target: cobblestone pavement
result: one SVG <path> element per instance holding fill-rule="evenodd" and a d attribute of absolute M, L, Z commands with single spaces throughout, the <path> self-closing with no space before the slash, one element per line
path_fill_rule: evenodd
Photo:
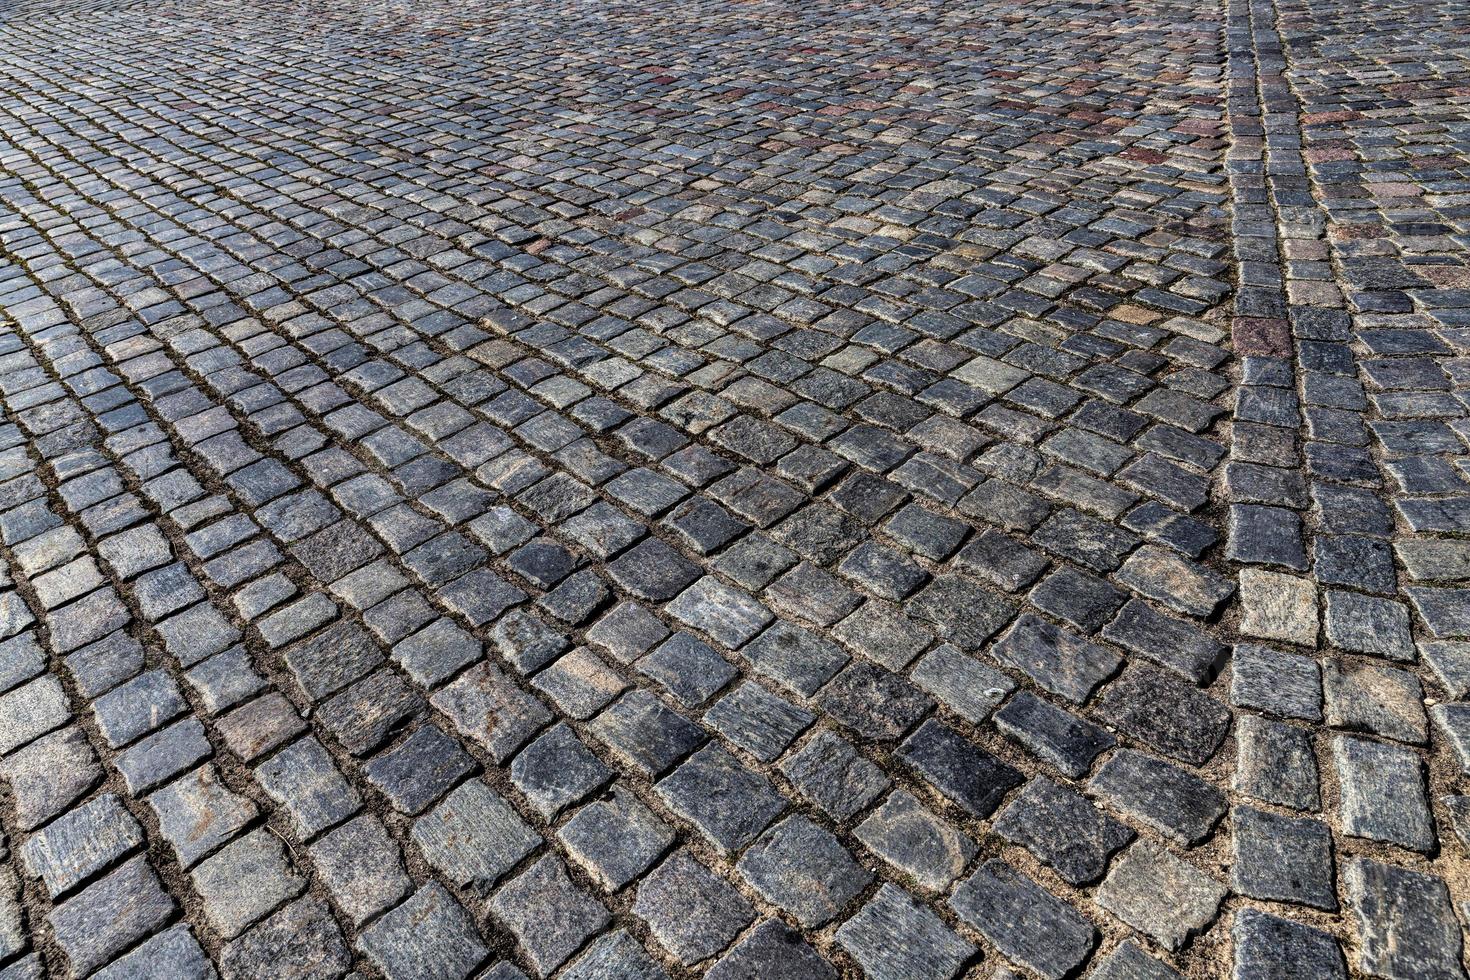
<path fill-rule="evenodd" d="M 1460 0 L 1270 0 L 739 2 L 25 0 L 0 19 L 0 977 L 744 978 L 1464 978 L 1470 880 L 1470 11 Z"/>

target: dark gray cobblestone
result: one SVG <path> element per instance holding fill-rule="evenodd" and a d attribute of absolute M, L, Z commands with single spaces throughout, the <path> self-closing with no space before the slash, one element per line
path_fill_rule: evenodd
<path fill-rule="evenodd" d="M 1453 4 L 1355 6 L 1334 0 L 936 6 L 356 4 L 30 0 L 9 13 L 0 53 L 0 976 L 756 978 L 1464 976 L 1470 813 L 1470 424 L 1463 392 L 1470 307 L 1467 17 Z"/>

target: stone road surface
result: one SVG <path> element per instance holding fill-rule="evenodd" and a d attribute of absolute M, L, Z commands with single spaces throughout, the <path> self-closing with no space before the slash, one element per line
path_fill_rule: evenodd
<path fill-rule="evenodd" d="M 1462 0 L 875 1 L 12 0 L 0 26 L 0 977 L 680 978 L 1464 978 L 1470 879 L 1470 10 Z"/>

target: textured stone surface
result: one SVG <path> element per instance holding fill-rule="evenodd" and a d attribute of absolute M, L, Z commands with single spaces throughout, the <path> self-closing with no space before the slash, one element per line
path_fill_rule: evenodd
<path fill-rule="evenodd" d="M 956 890 L 950 901 L 955 913 L 979 931 L 1008 958 L 1046 977 L 1057 978 L 1065 976 L 1087 957 L 1094 943 L 1095 930 L 1092 924 L 1072 907 L 1050 895 L 1029 878 L 997 859 L 985 863 Z"/>
<path fill-rule="evenodd" d="M 1357 890 L 1459 903 L 1470 757 L 1470 427 L 1464 402 L 1467 313 L 1464 7 L 1449 0 L 1169 0 L 1153 4 L 728 4 L 543 7 L 492 0 L 228 5 L 215 0 L 29 0 L 8 11 L 0 64 L 0 813 L 14 867 L 0 888 L 0 955 L 6 976 L 66 972 L 70 952 L 111 975 L 611 977 L 1046 974 L 1122 977 L 1456 973 L 1438 914 L 1409 921 L 1389 899 L 1349 909 L 1348 865 L 1363 858 L 1425 879 Z"/>
<path fill-rule="evenodd" d="M 1212 924 L 1228 891 L 1225 887 L 1156 844 L 1142 839 L 1116 860 L 1109 875 L 1097 892 L 1098 904 L 1167 949 L 1176 952 L 1193 936 Z"/>

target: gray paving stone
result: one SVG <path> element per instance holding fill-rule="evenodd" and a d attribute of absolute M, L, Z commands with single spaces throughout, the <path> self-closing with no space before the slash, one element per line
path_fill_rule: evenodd
<path fill-rule="evenodd" d="M 1246 907 L 1235 914 L 1231 937 L 1235 947 L 1234 977 L 1240 980 L 1259 977 L 1277 980 L 1305 976 L 1336 980 L 1347 977 L 1342 954 L 1337 942 L 1327 933 L 1303 924 Z"/>
<path fill-rule="evenodd" d="M 1433 850 L 1435 837 L 1419 758 L 1407 749 L 1350 737 L 1340 737 L 1333 740 L 1333 756 L 1340 786 L 1339 815 L 1344 831 L 1355 836 L 1389 842 L 1421 852 Z"/>
<path fill-rule="evenodd" d="M 674 840 L 674 832 L 625 788 L 615 786 L 609 797 L 595 801 L 582 808 L 558 832 L 558 837 L 576 862 L 585 868 L 606 891 L 616 891 L 649 868 Z"/>
<path fill-rule="evenodd" d="M 1114 862 L 1112 869 L 1096 894 L 1098 904 L 1170 951 L 1177 951 L 1214 921 L 1228 889 L 1151 841 L 1140 840 Z"/>
<path fill-rule="evenodd" d="M 1106 679 L 1117 671 L 1121 658 L 1111 650 L 1083 639 L 1069 632 L 1028 614 L 1020 617 L 1002 641 L 991 648 L 991 653 L 1003 665 L 1022 671 L 1046 691 L 1080 704 Z"/>
<path fill-rule="evenodd" d="M 786 803 L 765 778 L 751 771 L 729 752 L 716 744 L 701 749 L 656 785 L 656 793 L 675 813 L 692 824 L 711 843 L 725 853 L 736 851 L 752 841 L 786 808 Z"/>
<path fill-rule="evenodd" d="M 1056 707 L 1028 691 L 1019 691 L 993 716 L 997 729 L 1010 738 L 1020 743 L 1027 751 L 1055 767 L 1065 775 L 1075 779 L 1086 775 L 1096 758 L 1115 744 L 1117 740 L 1105 730 L 1065 710 Z"/>
<path fill-rule="evenodd" d="M 1006 839 L 1025 847 L 1066 881 L 1076 886 L 1101 879 L 1112 854 L 1127 844 L 1135 836 L 1126 826 L 1098 810 L 1082 796 L 1044 777 L 1037 777 L 1029 782 L 997 816 L 993 825 L 995 831 Z"/>
<path fill-rule="evenodd" d="M 800 793 L 834 819 L 843 820 L 864 809 L 890 785 L 890 781 L 876 765 L 858 753 L 851 743 L 830 732 L 821 731 L 780 764 L 781 771 Z"/>
<path fill-rule="evenodd" d="M 944 796 L 973 815 L 984 818 L 993 812 L 1008 791 L 1024 781 L 1019 772 L 942 723 L 931 719 L 905 740 L 896 753 L 897 758 L 915 770 Z"/>
<path fill-rule="evenodd" d="M 1366 732 L 1413 744 L 1424 744 L 1428 737 L 1428 721 L 1424 709 L 1424 693 L 1416 676 L 1403 670 L 1369 664 L 1346 664 L 1330 660 L 1323 662 L 1323 684 L 1326 701 L 1326 722 L 1333 727 Z"/>
<path fill-rule="evenodd" d="M 1242 716 L 1237 732 L 1237 763 L 1233 785 L 1236 790 L 1266 802 L 1304 811 L 1317 811 L 1321 805 L 1316 755 L 1307 732 L 1289 725 L 1253 716 Z"/>
<path fill-rule="evenodd" d="M 1225 811 L 1225 795 L 1203 779 L 1172 763 L 1129 749 L 1119 749 L 1097 772 L 1089 784 L 1089 790 L 1129 817 L 1182 845 L 1193 846 L 1206 838 Z"/>
<path fill-rule="evenodd" d="M 859 736 L 884 741 L 897 740 L 933 708 L 933 700 L 899 675 L 861 661 L 853 661 L 827 683 L 817 695 L 816 703 L 827 715 L 856 732 Z"/>
<path fill-rule="evenodd" d="M 0 754 L 7 754 L 44 734 L 64 724 L 72 716 L 66 697 L 58 679 L 46 674 L 0 697 Z"/>
<path fill-rule="evenodd" d="M 542 838 L 524 822 L 511 806 L 481 781 L 471 780 L 458 787 L 435 807 L 413 823 L 410 838 L 425 858 L 453 887 L 468 889 L 473 895 L 486 896 L 496 883 L 541 843 Z"/>
<path fill-rule="evenodd" d="M 1420 977 L 1454 977 L 1462 975 L 1462 931 L 1454 916 L 1445 883 L 1436 877 L 1385 864 L 1366 858 L 1358 858 L 1348 863 L 1344 871 L 1348 902 L 1358 921 L 1359 942 L 1357 967 L 1369 975 L 1397 978 Z"/>
<path fill-rule="evenodd" d="M 1178 980 L 1183 975 L 1171 967 L 1146 953 L 1134 941 L 1126 940 L 1104 957 L 1099 958 L 1098 965 L 1090 976 L 1097 980 Z"/>
<path fill-rule="evenodd" d="M 326 903 L 306 895 L 283 908 L 233 942 L 226 943 L 219 961 L 219 971 L 226 980 L 243 980 L 269 970 L 274 976 L 288 977 L 292 980 L 312 980 L 343 975 L 352 962 L 341 932 Z"/>
<path fill-rule="evenodd" d="M 72 726 L 39 738 L 0 761 L 0 775 L 10 790 L 17 822 L 21 829 L 29 830 L 49 820 L 83 795 L 102 778 L 103 773 L 96 756 L 80 727 Z"/>
<path fill-rule="evenodd" d="M 1235 648 L 1233 661 L 1231 703 L 1239 707 L 1247 707 L 1283 717 L 1315 721 L 1322 719 L 1322 681 L 1316 664 L 1308 658 L 1256 645 L 1241 644 Z"/>
<path fill-rule="evenodd" d="M 660 980 L 669 976 L 649 955 L 642 945 L 626 931 L 620 930 L 601 937 L 594 941 L 585 953 L 569 966 L 562 975 L 570 980 Z"/>
<path fill-rule="evenodd" d="M 961 938 L 934 913 L 919 905 L 893 884 L 884 884 L 870 901 L 837 930 L 836 940 L 862 967 L 866 975 L 879 980 L 900 980 L 904 978 L 946 980 L 955 976 L 975 951 L 973 946 Z"/>
<path fill-rule="evenodd" d="M 440 689 L 431 699 L 431 704 L 447 716 L 460 734 L 477 742 L 497 762 L 503 762 L 551 720 L 551 713 L 535 698 L 519 689 L 506 674 L 491 664 L 483 662 L 467 670 L 451 683 Z"/>
<path fill-rule="evenodd" d="M 175 905 L 144 858 L 140 855 L 98 879 L 51 911 L 47 918 L 56 940 L 64 952 L 74 974 L 87 975 L 139 941 L 153 934 L 173 912 Z"/>
<path fill-rule="evenodd" d="M 763 922 L 750 932 L 706 973 L 708 980 L 819 980 L 832 980 L 838 976 L 837 971 L 803 940 L 800 934 L 778 920 L 772 919 Z"/>
<path fill-rule="evenodd" d="M 146 799 L 158 821 L 161 831 L 172 847 L 179 864 L 186 869 L 230 839 L 257 815 L 257 808 L 250 800 L 235 793 L 221 783 L 217 770 L 211 765 L 205 765 L 156 791 Z"/>
<path fill-rule="evenodd" d="M 1008 959 L 1042 976 L 1057 980 L 1075 970 L 1089 955 L 1095 943 L 1096 930 L 1093 925 L 1070 905 L 1045 891 L 1024 875 L 997 858 L 984 864 L 954 892 L 949 903 L 961 919 L 976 929 Z"/>
<path fill-rule="evenodd" d="M 1201 765 L 1214 755 L 1228 731 L 1231 715 L 1222 703 L 1150 667 L 1138 665 L 1129 668 L 1104 692 L 1097 706 L 1098 716 L 1124 733 L 1167 755 L 1195 765 Z"/>
<path fill-rule="evenodd" d="M 763 762 L 771 762 L 816 719 L 813 714 L 790 703 L 752 682 L 745 681 L 705 711 L 705 722 L 733 743 Z"/>
<path fill-rule="evenodd" d="M 644 691 L 633 691 L 626 694 L 593 719 L 589 726 L 590 731 L 625 763 L 651 777 L 655 777 L 665 772 L 707 740 L 708 736 L 699 728 L 667 708 L 655 696 Z"/>
<path fill-rule="evenodd" d="M 819 926 L 831 920 L 873 879 L 871 873 L 857 864 L 845 847 L 833 836 L 802 816 L 796 814 L 776 825 L 744 853 L 737 864 L 737 869 L 744 880 L 765 898 L 793 916 L 807 928 Z"/>
<path fill-rule="evenodd" d="M 403 813 L 413 815 L 420 813 L 476 768 L 476 761 L 456 743 L 435 726 L 426 724 L 417 729 L 401 742 L 366 763 L 362 769 L 370 784 L 387 798 L 394 808 Z"/>
<path fill-rule="evenodd" d="M 973 840 L 925 808 L 909 793 L 897 789 L 858 826 L 854 833 L 859 841 L 899 871 L 910 876 L 923 886 L 936 891 L 943 891 L 960 875 L 977 850 Z"/>
<path fill-rule="evenodd" d="M 360 806 L 360 795 L 346 780 L 326 751 L 316 739 L 308 736 L 293 743 L 256 767 L 255 774 L 266 794 L 287 812 L 298 838 L 308 839 L 354 814 Z"/>
<path fill-rule="evenodd" d="M 398 847 L 389 837 L 378 819 L 364 813 L 326 834 L 308 850 L 312 862 L 338 907 L 346 913 L 353 925 L 358 925 L 395 904 L 407 894 L 413 884 L 404 872 Z"/>
<path fill-rule="evenodd" d="M 1232 809 L 1231 820 L 1234 828 L 1231 887 L 1234 891 L 1254 898 L 1294 902 L 1328 910 L 1338 908 L 1334 887 L 1332 836 L 1328 826 L 1316 820 L 1284 817 L 1250 807 L 1239 806 Z"/>
<path fill-rule="evenodd" d="M 61 816 L 27 839 L 18 851 L 29 875 L 42 878 L 53 900 L 74 888 L 97 872 L 110 866 L 143 843 L 143 833 L 140 825 L 123 807 L 117 796 L 109 793 L 97 797 Z"/>
<path fill-rule="evenodd" d="M 195 718 L 185 718 L 143 739 L 116 757 L 115 764 L 121 773 L 130 793 L 139 795 L 159 785 L 211 755 L 212 748 L 205 736 L 203 726 Z"/>
<path fill-rule="evenodd" d="M 566 724 L 558 723 L 534 741 L 515 757 L 510 770 L 513 783 L 544 818 L 551 819 L 564 808 L 581 800 L 611 779 L 613 774 L 586 746 Z"/>
<path fill-rule="evenodd" d="M 974 724 L 981 724 L 1001 700 L 1014 689 L 1015 685 L 1007 676 L 946 644 L 935 648 L 918 661 L 911 675 L 914 683 L 933 696 L 947 708 Z"/>
<path fill-rule="evenodd" d="M 163 930 L 94 975 L 102 980 L 122 980 L 129 977 L 166 976 L 180 980 L 213 980 L 218 976 L 215 967 L 187 926 L 180 924 Z"/>
<path fill-rule="evenodd" d="M 489 953 L 471 918 L 453 897 L 437 882 L 420 887 L 406 902 L 381 916 L 360 934 L 357 943 L 369 960 L 390 980 L 429 980 L 433 978 L 462 978 L 470 976 Z"/>
<path fill-rule="evenodd" d="M 572 882 L 558 859 L 547 855 L 499 890 L 490 904 L 491 911 L 515 936 L 520 947 L 541 977 L 549 974 L 565 961 L 592 935 L 599 931 L 609 919 L 606 909 Z"/>
<path fill-rule="evenodd" d="M 726 948 L 738 933 L 754 919 L 754 909 L 742 895 L 722 878 L 712 873 L 685 851 L 681 850 L 671 855 L 639 882 L 631 911 L 646 923 L 659 944 L 686 966 L 702 961 Z"/>
<path fill-rule="evenodd" d="M 258 829 L 235 840 L 195 867 L 190 876 L 195 889 L 201 897 L 205 915 L 211 926 L 227 939 L 234 938 L 255 922 L 301 892 L 306 883 L 288 863 L 282 841 L 264 829 Z"/>

